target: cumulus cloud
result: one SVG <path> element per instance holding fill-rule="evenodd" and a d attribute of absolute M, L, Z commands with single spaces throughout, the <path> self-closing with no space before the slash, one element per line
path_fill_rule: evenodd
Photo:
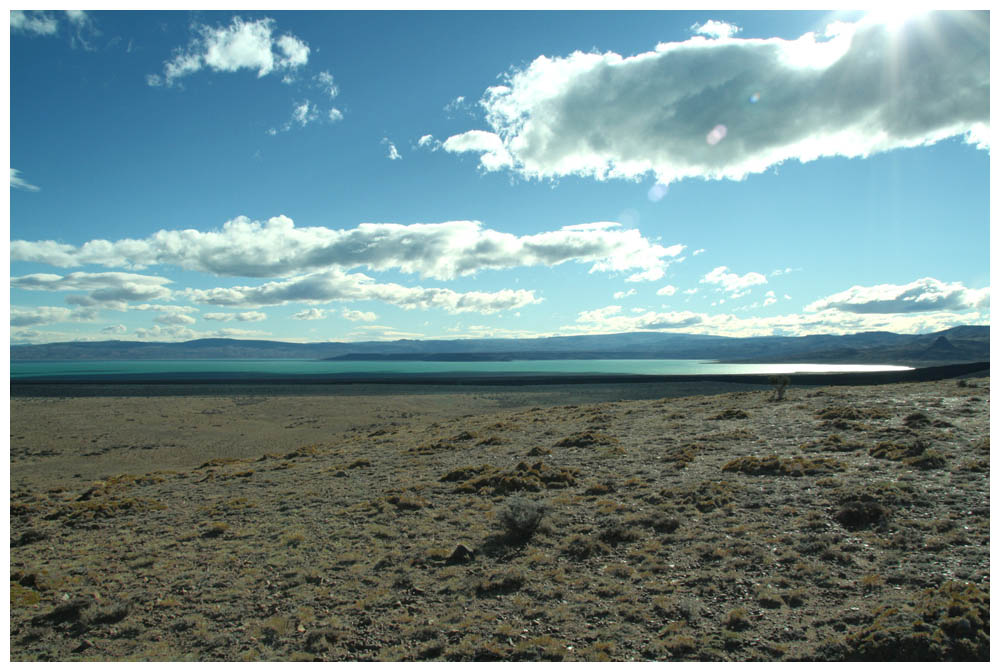
<path fill-rule="evenodd" d="M 325 311 L 317 308 L 311 308 L 296 313 L 292 315 L 292 319 L 303 320 L 313 320 L 324 319 L 326 315 Z"/>
<path fill-rule="evenodd" d="M 622 315 L 620 306 L 611 306 L 601 309 L 580 312 L 574 324 L 566 326 L 559 331 L 564 334 L 595 333 L 619 333 L 644 330 L 665 331 L 680 328 L 685 333 L 735 337 L 766 336 L 801 336 L 821 334 L 846 334 L 873 331 L 888 331 L 896 333 L 929 333 L 960 325 L 989 323 L 989 312 L 956 313 L 945 311 L 902 314 L 862 314 L 831 310 L 825 310 L 813 313 L 797 313 L 766 317 L 740 317 L 731 313 L 712 314 L 688 312 L 658 313 L 650 311 L 633 315 Z"/>
<path fill-rule="evenodd" d="M 237 313 L 206 313 L 201 316 L 206 320 L 228 322 L 234 320 L 244 322 L 262 321 L 267 319 L 267 314 L 257 311 L 249 311 Z"/>
<path fill-rule="evenodd" d="M 66 301 L 74 305 L 114 307 L 121 309 L 126 302 L 170 299 L 172 291 L 163 286 L 171 282 L 168 278 L 117 272 L 95 273 L 77 272 L 62 276 L 55 274 L 34 274 L 10 278 L 11 288 L 40 291 L 84 291 L 88 294 L 68 296 Z"/>
<path fill-rule="evenodd" d="M 12 31 L 17 31 L 39 35 L 55 35 L 58 31 L 58 20 L 45 12 L 37 11 L 30 11 L 12 10 L 10 13 L 10 27 Z"/>
<path fill-rule="evenodd" d="M 366 312 L 348 309 L 344 309 L 342 313 L 345 318 L 351 321 L 373 322 L 379 318 L 374 312 Z"/>
<path fill-rule="evenodd" d="M 475 152 L 480 153 L 480 163 L 485 170 L 492 171 L 512 166 L 514 161 L 508 149 L 498 134 L 480 130 L 471 130 L 466 132 L 449 137 L 441 145 L 445 151 L 452 153 Z"/>
<path fill-rule="evenodd" d="M 656 294 L 660 296 L 672 296 L 677 292 L 677 288 L 671 285 L 667 285 L 657 290 Z"/>
<path fill-rule="evenodd" d="M 417 142 L 417 147 L 422 148 L 429 148 L 433 153 L 442 147 L 442 143 L 431 134 L 425 134 L 420 137 Z"/>
<path fill-rule="evenodd" d="M 188 341 L 205 336 L 183 325 L 155 325 L 150 328 L 139 328 L 134 331 L 135 337 L 141 340 L 158 341 Z"/>
<path fill-rule="evenodd" d="M 10 306 L 10 327 L 23 327 L 66 322 L 89 322 L 97 319 L 97 311 L 93 309 L 79 309 L 73 310 L 62 307 L 54 307 L 44 306 L 32 307 Z"/>
<path fill-rule="evenodd" d="M 138 269 L 160 264 L 225 276 L 248 277 L 283 277 L 331 267 L 345 269 L 363 266 L 376 271 L 395 269 L 428 277 L 447 280 L 484 270 L 532 266 L 552 266 L 571 261 L 592 264 L 591 272 L 633 272 L 626 280 L 658 279 L 685 247 L 681 245 L 662 246 L 647 239 L 637 229 L 624 229 L 614 221 L 571 226 L 521 237 L 485 228 L 479 221 L 462 221 L 411 225 L 366 223 L 348 231 L 318 227 L 296 228 L 290 218 L 278 215 L 262 223 L 240 216 L 224 224 L 222 230 L 203 232 L 195 230 L 162 230 L 145 239 L 93 240 L 78 247 L 53 241 L 11 241 L 11 260 L 36 262 L 61 267 L 89 264 Z"/>
<path fill-rule="evenodd" d="M 760 284 L 767 284 L 767 279 L 762 273 L 750 272 L 741 276 L 729 272 L 727 266 L 721 266 L 714 269 L 703 277 L 700 281 L 702 283 L 719 285 L 721 289 L 730 293 L 731 298 L 738 298 L 746 294 L 750 287 Z"/>
<path fill-rule="evenodd" d="M 337 270 L 333 270 L 284 280 L 266 283 L 257 287 L 243 286 L 203 290 L 190 288 L 184 292 L 193 302 L 223 306 L 255 307 L 269 305 L 280 305 L 296 302 L 317 302 L 374 300 L 408 309 L 420 309 L 439 308 L 451 313 L 472 312 L 487 314 L 514 309 L 541 301 L 529 290 L 502 290 L 494 292 L 475 291 L 462 293 L 443 288 L 406 287 L 395 283 L 381 284 L 362 274 L 347 274 Z"/>
<path fill-rule="evenodd" d="M 705 317 L 698 314 L 686 311 L 680 312 L 661 312 L 647 311 L 629 316 L 621 314 L 621 306 L 613 305 L 598 309 L 579 313 L 576 323 L 589 333 L 619 333 L 631 331 L 689 329 L 701 323 Z"/>
<path fill-rule="evenodd" d="M 684 178 L 741 179 L 792 158 L 804 162 L 827 156 L 861 157 L 898 148 L 931 144 L 956 135 L 988 148 L 990 83 L 989 12 L 931 12 L 897 32 L 873 20 L 833 24 L 822 34 L 808 33 L 794 40 L 694 37 L 684 42 L 658 44 L 652 51 L 631 56 L 576 52 L 564 57 L 537 57 L 529 66 L 511 71 L 504 83 L 488 88 L 481 101 L 490 130 L 472 130 L 449 138 L 443 145 L 450 152 L 479 151 L 484 170 L 511 169 L 528 178 L 557 178 L 565 175 L 635 179 L 651 173 L 663 186 Z M 698 28 L 721 36 L 732 29 L 706 23 Z"/>
<path fill-rule="evenodd" d="M 701 24 L 695 24 L 691 26 L 691 30 L 696 34 L 704 35 L 716 38 L 725 38 L 730 37 L 740 31 L 740 27 L 725 22 L 713 20 L 709 20 Z"/>
<path fill-rule="evenodd" d="M 968 289 L 961 283 L 947 283 L 931 278 L 923 278 L 904 285 L 885 284 L 872 286 L 854 286 L 846 290 L 813 302 L 804 309 L 810 313 L 830 309 L 843 312 L 864 314 L 879 313 L 911 313 L 937 311 L 966 311 L 989 308 L 990 288 Z"/>
<path fill-rule="evenodd" d="M 29 183 L 20 177 L 20 171 L 10 167 L 10 187 L 30 191 L 38 191 L 41 189 L 37 186 Z"/>
<path fill-rule="evenodd" d="M 613 297 L 616 299 L 620 299 L 629 297 L 636 294 L 636 289 L 631 289 L 627 291 L 619 291 L 614 293 Z"/>
<path fill-rule="evenodd" d="M 172 59 L 164 63 L 164 73 L 162 78 L 157 74 L 146 79 L 152 86 L 166 83 L 169 87 L 177 80 L 206 68 L 219 72 L 234 72 L 241 69 L 257 70 L 257 77 L 263 77 L 276 70 L 293 70 L 306 64 L 311 50 L 301 39 L 289 34 L 274 37 L 274 19 L 266 18 L 247 22 L 235 16 L 229 26 L 215 26 L 199 25 L 193 27 L 196 35 L 185 48 L 176 50 Z"/>

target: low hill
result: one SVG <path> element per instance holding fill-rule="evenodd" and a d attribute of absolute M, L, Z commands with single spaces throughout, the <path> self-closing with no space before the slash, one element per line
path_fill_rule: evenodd
<path fill-rule="evenodd" d="M 374 359 L 458 361 L 502 361 L 519 359 L 708 359 L 737 362 L 879 363 L 918 366 L 989 360 L 989 326 L 963 326 L 929 334 L 911 335 L 882 332 L 796 337 L 777 336 L 738 338 L 678 333 L 644 332 L 523 339 L 399 340 L 388 342 L 356 342 L 296 343 L 262 340 L 202 339 L 176 343 L 123 341 L 77 342 L 11 346 L 11 361 L 152 360 L 209 359 L 334 359 L 357 360 Z"/>

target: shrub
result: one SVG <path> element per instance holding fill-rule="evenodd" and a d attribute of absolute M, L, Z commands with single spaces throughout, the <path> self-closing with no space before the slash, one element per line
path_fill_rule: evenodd
<path fill-rule="evenodd" d="M 712 417 L 713 420 L 745 419 L 749 418 L 749 415 L 744 411 L 740 409 L 728 409 Z"/>
<path fill-rule="evenodd" d="M 574 534 L 568 538 L 562 546 L 560 550 L 562 554 L 576 560 L 584 560 L 594 555 L 608 552 L 609 548 L 590 535 L 578 534 Z"/>
<path fill-rule="evenodd" d="M 774 386 L 774 392 L 773 401 L 780 401 L 784 399 L 785 391 L 786 388 L 791 381 L 788 375 L 771 375 L 768 380 L 771 385 Z"/>
<path fill-rule="evenodd" d="M 938 452 L 930 449 L 926 442 L 918 440 L 909 445 L 898 444 L 890 442 L 881 442 L 869 450 L 869 454 L 875 458 L 901 462 L 905 465 L 922 469 L 932 469 L 944 467 L 947 460 Z"/>
<path fill-rule="evenodd" d="M 878 502 L 869 500 L 854 500 L 846 502 L 833 516 L 835 520 L 848 530 L 855 531 L 874 526 L 884 526 L 889 516 L 889 511 Z"/>
<path fill-rule="evenodd" d="M 544 504 L 521 497 L 511 497 L 508 502 L 508 506 L 500 513 L 500 521 L 504 527 L 508 538 L 515 541 L 525 541 L 531 537 L 537 529 L 545 513 L 546 508 Z"/>
<path fill-rule="evenodd" d="M 781 458 L 773 454 L 762 458 L 747 456 L 732 460 L 723 466 L 722 470 L 726 472 L 738 472 L 753 475 L 772 475 L 797 476 L 829 473 L 835 471 L 844 471 L 845 467 L 839 461 L 824 457 L 808 458 L 801 456 L 796 456 L 789 458 Z"/>

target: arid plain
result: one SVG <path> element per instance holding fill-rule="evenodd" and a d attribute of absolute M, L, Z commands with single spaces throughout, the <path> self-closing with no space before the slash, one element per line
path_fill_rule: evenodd
<path fill-rule="evenodd" d="M 866 386 L 792 387 L 780 402 L 767 387 L 718 384 L 710 387 L 563 386 L 451 389 L 433 393 L 367 388 L 336 394 L 19 397 L 11 400 L 11 585 L 11 660 L 989 660 L 989 377 Z"/>

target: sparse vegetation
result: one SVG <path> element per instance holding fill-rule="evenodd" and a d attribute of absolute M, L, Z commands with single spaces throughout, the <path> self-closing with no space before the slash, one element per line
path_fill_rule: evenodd
<path fill-rule="evenodd" d="M 542 503 L 521 497 L 510 497 L 507 502 L 507 507 L 502 511 L 500 519 L 508 538 L 516 542 L 522 542 L 528 540 L 538 528 L 547 508 Z"/>
<path fill-rule="evenodd" d="M 686 660 L 986 660 L 989 655 L 989 389 L 985 379 L 972 397 L 947 382 L 886 388 L 836 387 L 802 392 L 792 403 L 775 404 L 770 388 L 743 390 L 720 396 L 670 398 L 647 401 L 532 405 L 432 420 L 403 418 L 383 396 L 364 421 L 305 446 L 274 442 L 263 459 L 228 446 L 218 460 L 201 452 L 176 469 L 122 475 L 120 465 L 103 471 L 30 472 L 13 455 L 10 501 L 10 635 L 12 660 L 513 661 Z M 290 436 L 308 421 L 297 402 L 278 418 Z M 63 457 L 48 455 L 30 464 L 38 471 Z M 244 408 L 230 426 L 243 432 Z M 353 397 L 344 396 L 340 414 L 349 413 Z M 920 469 L 940 456 L 945 468 Z M 825 422 L 848 423 L 827 431 Z M 407 396 L 406 414 L 418 402 Z"/>
<path fill-rule="evenodd" d="M 769 383 L 774 387 L 772 399 L 775 401 L 784 401 L 786 388 L 790 384 L 791 380 L 789 376 L 785 375 L 773 375 L 768 377 Z"/>

